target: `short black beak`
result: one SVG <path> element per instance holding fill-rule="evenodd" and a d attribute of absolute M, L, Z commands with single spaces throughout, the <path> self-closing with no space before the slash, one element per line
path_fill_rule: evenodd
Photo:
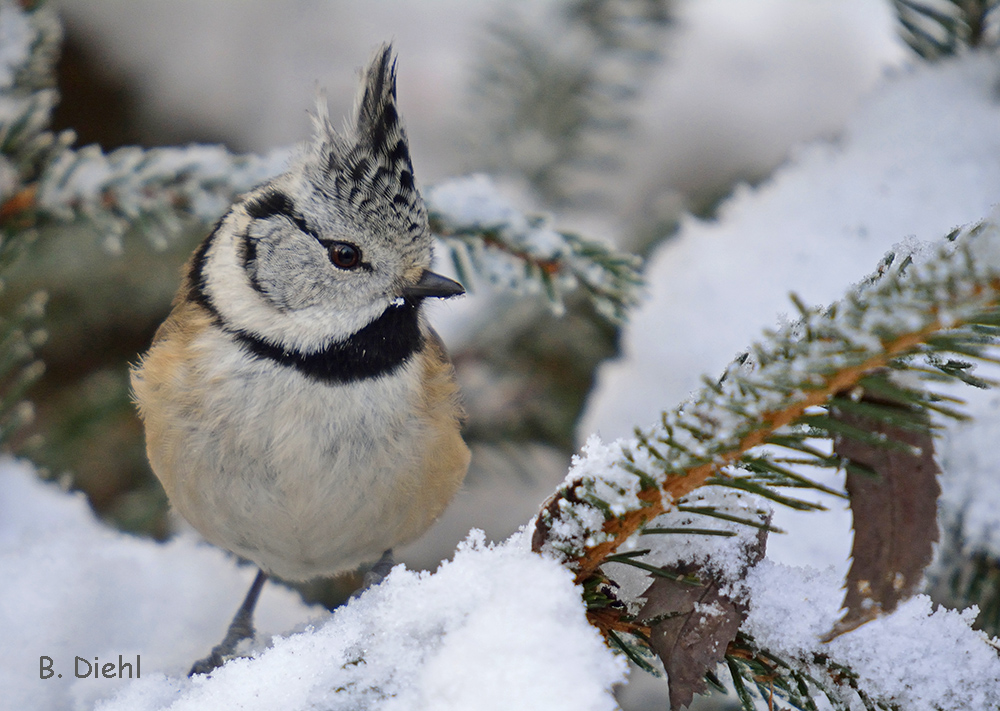
<path fill-rule="evenodd" d="M 466 289 L 458 282 L 426 269 L 417 283 L 403 288 L 402 295 L 407 298 L 426 298 L 430 297 L 447 298 L 464 294 Z"/>

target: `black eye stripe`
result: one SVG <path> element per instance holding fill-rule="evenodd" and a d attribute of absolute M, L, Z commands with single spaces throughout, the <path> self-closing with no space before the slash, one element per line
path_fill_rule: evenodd
<path fill-rule="evenodd" d="M 278 191 L 270 191 L 249 200 L 245 204 L 246 213 L 253 219 L 267 219 L 272 217 L 281 216 L 287 218 L 301 231 L 319 240 L 319 237 L 315 230 L 309 227 L 302 216 L 296 211 L 291 200 L 285 193 Z"/>
<path fill-rule="evenodd" d="M 360 257 L 364 254 L 357 245 L 339 240 L 332 240 L 323 238 L 305 222 L 304 218 L 295 210 L 293 202 L 286 193 L 276 190 L 271 190 L 246 201 L 243 206 L 250 217 L 256 219 L 266 219 L 278 216 L 284 217 L 292 222 L 300 230 L 316 239 L 323 248 L 329 252 L 332 245 L 339 244 L 346 244 L 358 250 L 359 260 L 355 267 L 371 272 L 373 268 L 370 262 L 362 261 Z"/>

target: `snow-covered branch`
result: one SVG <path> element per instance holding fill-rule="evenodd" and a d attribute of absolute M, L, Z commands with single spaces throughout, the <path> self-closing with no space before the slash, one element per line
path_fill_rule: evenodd
<path fill-rule="evenodd" d="M 712 505 L 696 505 L 691 496 L 706 488 L 747 492 L 776 503 L 806 510 L 822 507 L 784 494 L 785 487 L 838 493 L 804 475 L 809 467 L 845 467 L 849 470 L 848 489 L 856 515 L 855 565 L 849 578 L 845 617 L 824 637 L 828 641 L 896 607 L 899 601 L 913 594 L 936 538 L 937 470 L 930 461 L 929 413 L 961 418 L 945 397 L 928 390 L 928 382 L 956 380 L 984 387 L 988 382 L 970 374 L 970 360 L 991 361 L 1000 325 L 1000 229 L 995 221 L 986 221 L 949 237 L 933 255 L 914 262 L 910 256 L 888 255 L 878 272 L 830 308 L 807 307 L 796 300 L 802 319 L 767 335 L 716 382 L 710 380 L 682 406 L 662 414 L 661 423 L 609 448 L 592 442 L 535 521 L 533 548 L 564 562 L 586 592 L 592 622 L 613 642 L 635 657 L 618 632 L 649 640 L 674 680 L 680 670 L 699 681 L 722 656 L 722 645 L 732 642 L 740 615 L 737 602 L 723 638 L 700 621 L 687 631 L 686 644 L 696 646 L 682 664 L 676 657 L 678 631 L 664 632 L 664 605 L 682 605 L 683 591 L 653 593 L 654 587 L 678 584 L 655 582 L 646 589 L 627 591 L 603 567 L 610 563 L 636 567 L 677 582 L 692 575 L 703 605 L 710 590 L 738 587 L 746 573 L 717 580 L 691 557 L 666 566 L 655 557 L 650 532 L 726 536 L 726 531 L 703 531 L 690 516 L 685 525 L 665 528 L 660 516 L 666 512 L 695 513 L 730 521 L 739 518 Z M 759 528 L 762 522 L 747 511 L 741 523 Z M 887 449 L 901 452 L 896 459 L 873 456 Z M 834 442 L 832 455 L 816 443 L 823 438 Z M 874 489 L 859 483 L 873 477 L 882 480 Z M 919 522 L 917 532 L 907 529 L 907 518 Z M 686 704 L 691 692 L 686 692 L 673 706 Z M 902 495 L 912 495 L 912 502 L 900 505 Z M 739 652 L 729 662 L 738 667 Z"/>
<path fill-rule="evenodd" d="M 637 441 L 624 449 L 621 461 L 611 471 L 571 478 L 539 515 L 535 548 L 563 559 L 583 579 L 642 524 L 694 490 L 711 483 L 769 493 L 764 484 L 723 471 L 755 447 L 774 442 L 775 436 L 839 393 L 854 387 L 861 379 L 889 365 L 921 372 L 929 366 L 935 376 L 950 375 L 944 361 L 905 360 L 920 353 L 957 353 L 972 357 L 985 357 L 984 348 L 991 340 L 1000 300 L 1000 229 L 989 221 L 978 225 L 956 242 L 941 248 L 936 258 L 919 264 L 905 263 L 856 290 L 830 309 L 802 307 L 802 321 L 772 333 L 749 351 L 755 367 L 737 363 L 717 382 L 708 381 L 692 400 L 664 414 L 660 426 L 636 432 Z M 810 419 L 814 428 L 823 429 L 822 421 Z"/>
<path fill-rule="evenodd" d="M 51 164 L 39 183 L 36 209 L 43 222 L 84 222 L 104 237 L 104 245 L 111 251 L 120 251 L 122 237 L 131 229 L 137 228 L 148 238 L 161 245 L 181 231 L 186 219 L 204 228 L 219 219 L 238 195 L 282 171 L 289 158 L 289 152 L 281 149 L 266 156 L 234 155 L 221 146 L 195 145 L 183 148 L 143 149 L 131 146 L 106 153 L 94 145 L 74 150 L 66 149 Z"/>
<path fill-rule="evenodd" d="M 475 175 L 434 186 L 427 195 L 432 228 L 449 250 L 459 278 L 468 285 L 474 284 L 476 276 L 509 288 L 534 292 L 542 291 L 555 311 L 561 314 L 567 295 L 580 290 L 605 317 L 613 321 L 624 321 L 630 307 L 635 305 L 640 284 L 638 258 L 575 234 L 556 230 L 548 217 L 541 215 L 526 215 L 500 196 L 496 188 L 486 176 Z"/>

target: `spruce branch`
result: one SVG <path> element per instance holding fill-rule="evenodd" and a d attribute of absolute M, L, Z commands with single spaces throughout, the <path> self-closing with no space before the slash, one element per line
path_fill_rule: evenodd
<path fill-rule="evenodd" d="M 209 227 L 240 194 L 282 170 L 290 152 L 282 149 L 263 157 L 231 154 L 222 146 L 146 149 L 127 147 L 106 154 L 96 146 L 61 150 L 37 184 L 33 184 L 0 207 L 0 219 L 31 213 L 40 224 L 87 224 L 104 237 L 106 247 L 117 252 L 126 233 L 135 228 L 161 247 L 185 226 Z M 554 311 L 561 312 L 566 296 L 579 290 L 601 314 L 613 321 L 622 321 L 637 299 L 639 259 L 575 234 L 553 230 L 546 216 L 526 215 L 501 200 L 494 186 L 482 175 L 437 185 L 427 191 L 430 225 L 448 251 L 462 281 L 470 286 L 479 277 L 520 290 L 543 293 Z"/>
<path fill-rule="evenodd" d="M 0 68 L 0 229 L 28 234 L 37 226 L 87 223 L 105 237 L 106 247 L 117 248 L 124 233 L 136 227 L 159 244 L 177 234 L 187 217 L 208 225 L 215 221 L 238 194 L 280 171 L 288 155 L 280 151 L 266 157 L 230 155 L 224 148 L 213 146 L 155 149 L 125 148 L 106 154 L 97 146 L 70 149 L 75 138 L 71 130 L 56 134 L 49 130 L 51 115 L 57 101 L 54 68 L 63 34 L 57 16 L 41 2 L 17 2 L 6 0 L 0 4 L 0 34 L 5 46 Z"/>
<path fill-rule="evenodd" d="M 0 4 L 0 35 L 3 39 L 4 54 L 0 60 L 0 226 L 6 226 L 16 219 L 14 226 L 20 229 L 31 227 L 23 218 L 29 213 L 34 197 L 34 184 L 49 161 L 72 138 L 69 134 L 57 136 L 47 131 L 51 113 L 57 101 L 54 70 L 62 35 L 56 14 L 41 3 L 18 3 L 7 0 Z"/>
<path fill-rule="evenodd" d="M 24 398 L 28 390 L 44 373 L 44 364 L 36 358 L 35 352 L 46 340 L 47 335 L 41 325 L 47 295 L 40 291 L 8 313 L 0 314 L 0 444 L 7 446 L 17 434 L 34 420 L 34 406 Z M 9 264 L 0 269 L 0 276 L 9 271 Z"/>
<path fill-rule="evenodd" d="M 105 153 L 96 145 L 72 148 L 73 132 L 53 133 L 47 129 L 56 99 L 53 70 L 62 33 L 55 15 L 39 3 L 28 10 L 8 0 L 0 3 L 0 36 L 24 52 L 10 52 L 0 60 L 0 228 L 30 235 L 37 226 L 85 225 L 101 236 L 108 251 L 120 251 L 124 235 L 135 230 L 161 248 L 185 229 L 208 229 L 242 193 L 283 170 L 291 152 L 283 148 L 264 156 L 232 154 L 222 146 L 144 149 L 129 146 Z M 575 234 L 553 230 L 544 216 L 527 216 L 505 204 L 502 219 L 457 214 L 446 204 L 435 205 L 434 195 L 440 195 L 445 204 L 453 191 L 447 183 L 442 189 L 428 191 L 432 226 L 439 233 L 463 280 L 470 283 L 474 274 L 527 291 L 543 292 L 554 310 L 560 311 L 569 292 L 580 291 L 607 318 L 620 322 L 636 300 L 638 259 Z M 473 179 L 474 190 L 496 190 L 479 179 Z M 492 195 L 485 200 L 493 210 L 500 199 Z M 600 24 L 599 12 L 588 21 Z"/>
<path fill-rule="evenodd" d="M 727 648 L 725 657 L 734 687 L 745 711 L 756 711 L 759 707 L 755 700 L 759 698 L 771 708 L 776 708 L 774 701 L 777 696 L 793 707 L 805 711 L 817 711 L 816 697 L 821 694 L 826 697 L 828 706 L 839 711 L 848 711 L 857 706 L 851 702 L 853 697 L 867 709 L 888 711 L 894 707 L 884 700 L 873 700 L 858 686 L 856 674 L 850 668 L 836 662 L 826 655 L 810 654 L 808 658 L 784 658 L 762 648 L 752 636 L 740 631 Z"/>
<path fill-rule="evenodd" d="M 931 61 L 954 55 L 963 50 L 996 46 L 998 35 L 995 12 L 1000 5 L 999 0 L 892 0 L 900 25 L 899 34 L 911 49 L 926 60 Z"/>
<path fill-rule="evenodd" d="M 918 389 L 901 387 L 888 375 L 909 370 L 918 375 L 955 352 L 971 360 L 991 360 L 992 337 L 983 337 L 982 328 L 1000 320 L 1000 231 L 994 223 L 983 222 L 940 248 L 936 257 L 921 264 L 904 263 L 853 289 L 844 299 L 827 309 L 805 308 L 801 322 L 771 333 L 752 348 L 754 369 L 735 363 L 718 383 L 708 382 L 691 400 L 664 415 L 659 426 L 636 432 L 636 441 L 622 446 L 620 460 L 610 469 L 589 470 L 587 461 L 578 461 L 567 482 L 546 503 L 536 519 L 532 548 L 557 558 L 575 572 L 577 583 L 584 583 L 628 539 L 651 520 L 703 486 L 740 485 L 734 468 L 761 462 L 756 447 L 780 445 L 806 455 L 810 448 L 796 446 L 808 437 L 834 437 L 834 418 L 819 417 L 835 398 L 849 396 L 860 383 L 885 382 L 884 386 L 906 394 L 906 402 L 919 410 L 933 401 L 933 396 Z M 760 492 L 770 492 L 774 500 L 787 504 L 767 477 L 749 478 Z M 950 376 L 946 369 L 934 371 L 940 376 Z"/>
<path fill-rule="evenodd" d="M 233 155 L 220 146 L 196 146 L 145 150 L 129 146 L 106 154 L 94 145 L 75 150 L 64 150 L 50 165 L 39 185 L 18 198 L 28 204 L 42 224 L 85 223 L 104 236 L 107 248 L 117 250 L 128 230 L 139 229 L 155 243 L 163 244 L 192 222 L 206 227 L 218 219 L 237 196 L 282 169 L 289 152 L 278 150 L 265 157 Z M 608 319 L 620 322 L 637 299 L 639 259 L 575 234 L 553 230 L 547 217 L 523 214 L 497 197 L 495 188 L 481 175 L 432 187 L 428 192 L 431 227 L 448 251 L 462 281 L 471 286 L 477 276 L 518 290 L 543 293 L 554 311 L 561 312 L 566 296 L 579 290 Z M 467 203 L 470 199 L 475 205 L 471 214 Z"/>
<path fill-rule="evenodd" d="M 500 197 L 497 190 L 485 176 L 476 175 L 443 183 L 432 188 L 427 196 L 431 228 L 448 250 L 460 280 L 471 288 L 477 275 L 492 283 L 515 289 L 544 293 L 552 309 L 561 314 L 568 293 L 579 291 L 609 320 L 620 323 L 637 300 L 638 288 L 642 282 L 638 272 L 639 258 L 574 234 L 553 229 L 547 216 L 525 215 Z"/>
<path fill-rule="evenodd" d="M 634 646 L 646 639 L 665 665 L 676 665 L 683 683 L 670 691 L 674 709 L 713 672 L 703 662 L 709 651 L 733 638 L 722 626 L 705 640 L 683 635 L 685 656 L 677 657 L 681 637 L 674 636 L 685 599 L 707 593 L 667 587 L 698 571 L 688 584 L 727 585 L 726 573 L 713 584 L 712 556 L 672 563 L 634 537 L 665 531 L 714 538 L 691 519 L 677 519 L 675 512 L 719 514 L 698 502 L 718 487 L 752 492 L 784 506 L 822 508 L 778 492 L 786 487 L 840 494 L 802 474 L 801 468 L 841 466 L 848 471 L 848 489 L 858 521 L 844 617 L 825 638 L 824 642 L 895 606 L 914 592 L 937 534 L 933 518 L 938 492 L 932 446 L 933 416 L 961 417 L 957 398 L 932 391 L 926 385 L 942 381 L 988 384 L 968 373 L 975 362 L 998 362 L 994 351 L 1000 314 L 1000 227 L 985 221 L 946 240 L 933 257 L 919 263 L 905 257 L 893 268 L 894 255 L 885 260 L 878 271 L 829 308 L 808 307 L 797 301 L 802 320 L 769 334 L 717 381 L 710 381 L 684 405 L 663 415 L 658 426 L 637 430 L 634 441 L 618 444 L 620 456 L 613 460 L 611 449 L 589 441 L 585 455 L 577 458 L 564 486 L 545 504 L 535 521 L 532 548 L 555 557 L 576 573 L 576 582 L 588 591 L 588 618 L 615 646 L 630 638 Z M 835 708 L 851 708 L 847 695 L 869 708 L 889 708 L 890 701 L 867 696 L 850 669 L 828 659 L 782 659 L 735 639 L 726 658 L 740 702 L 749 710 L 759 697 L 772 705 L 777 695 L 798 708 L 814 708 L 814 694 L 825 693 Z M 656 608 L 635 609 L 643 595 L 619 589 L 605 565 L 622 565 L 650 572 L 662 599 Z M 833 441 L 832 455 L 813 442 L 818 438 Z M 671 525 L 648 524 L 665 512 Z M 872 506 L 890 512 L 886 518 L 871 511 Z M 728 513 L 720 521 L 741 519 Z"/>
<path fill-rule="evenodd" d="M 0 3 L 0 31 L 4 51 L 0 60 L 0 287 L 36 237 L 34 210 L 37 178 L 52 156 L 61 149 L 69 137 L 51 135 L 46 129 L 56 98 L 54 88 L 54 67 L 61 38 L 61 28 L 54 13 L 40 2 L 7 2 Z M 42 374 L 45 366 L 35 357 L 35 350 L 44 342 L 46 335 L 40 324 L 46 300 L 45 293 L 36 293 L 19 304 L 9 304 L 0 316 L 0 443 L 9 447 L 14 436 L 33 419 L 34 409 L 24 398 L 27 390 Z"/>
<path fill-rule="evenodd" d="M 266 156 L 234 155 L 221 146 L 194 145 L 183 148 L 144 149 L 129 146 L 105 154 L 96 144 L 73 150 L 64 150 L 51 164 L 39 184 L 36 209 L 42 223 L 86 223 L 105 238 L 105 246 L 113 251 L 120 249 L 121 239 L 131 229 L 138 228 L 156 244 L 162 245 L 191 223 L 205 227 L 215 222 L 239 195 L 281 171 L 288 159 L 289 151 L 277 150 Z"/>
<path fill-rule="evenodd" d="M 672 0 L 569 0 L 558 4 L 539 21 L 536 14 L 522 19 L 505 8 L 502 17 L 490 24 L 481 59 L 473 68 L 473 83 L 471 87 L 478 136 L 473 147 L 485 168 L 523 177 L 548 205 L 598 200 L 605 189 L 593 178 L 621 168 L 621 144 L 630 132 L 636 102 L 660 58 L 666 29 L 671 25 Z"/>

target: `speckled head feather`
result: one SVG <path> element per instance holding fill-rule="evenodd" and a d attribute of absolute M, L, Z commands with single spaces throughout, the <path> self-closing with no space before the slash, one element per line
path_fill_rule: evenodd
<path fill-rule="evenodd" d="M 395 59 L 390 44 L 379 47 L 364 73 L 354 112 L 354 124 L 348 123 L 343 132 L 337 132 L 327 117 L 325 101 L 321 101 L 316 119 L 317 135 L 313 179 L 334 197 L 348 217 L 372 229 L 383 230 L 387 227 L 394 231 L 401 242 L 429 240 L 425 206 L 415 184 L 407 137 L 397 108 Z"/>
<path fill-rule="evenodd" d="M 189 273 L 189 297 L 207 308 L 229 327 L 283 351 L 315 352 L 350 337 L 382 316 L 431 266 L 433 241 L 428 228 L 426 210 L 415 183 L 406 137 L 396 104 L 396 73 L 391 46 L 383 44 L 365 70 L 352 119 L 339 131 L 332 126 L 324 99 L 319 102 L 314 118 L 315 134 L 287 171 L 242 197 L 193 257 Z M 348 249 L 358 258 L 355 264 L 342 268 L 333 263 L 331 250 Z"/>

